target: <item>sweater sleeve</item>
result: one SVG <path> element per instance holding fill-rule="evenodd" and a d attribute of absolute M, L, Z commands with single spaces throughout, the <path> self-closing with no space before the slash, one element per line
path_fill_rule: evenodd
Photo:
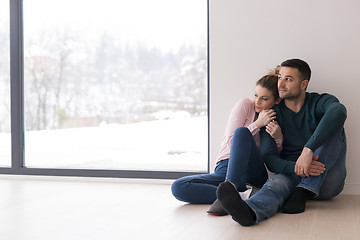
<path fill-rule="evenodd" d="M 330 138 L 336 134 L 339 130 L 343 128 L 345 121 L 347 117 L 347 111 L 344 105 L 341 104 L 336 97 L 328 94 L 323 94 L 317 102 L 316 105 L 316 114 L 320 116 L 321 119 L 313 134 L 310 138 L 305 145 L 305 147 L 310 148 L 313 152 L 322 145 Z"/>
<path fill-rule="evenodd" d="M 250 100 L 246 98 L 242 98 L 244 99 L 239 100 L 232 109 L 230 114 L 226 128 L 225 135 L 229 136 L 233 135 L 235 130 L 239 127 L 243 127 L 248 120 L 253 110 L 252 105 Z M 249 130 L 252 134 L 254 137 L 259 131 L 259 129 L 253 121 L 252 123 L 247 126 Z"/>
<path fill-rule="evenodd" d="M 258 133 L 259 133 L 260 130 L 255 123 L 256 122 L 253 122 L 247 127 L 253 136 L 254 136 Z"/>
<path fill-rule="evenodd" d="M 260 150 L 261 148 L 261 153 L 264 159 L 264 161 L 269 171 L 276 173 L 286 174 L 290 175 L 295 173 L 294 172 L 295 162 L 286 160 L 280 157 L 277 146 L 277 144 L 273 138 L 266 132 L 264 128 L 262 128 L 260 132 L 261 139 Z"/>

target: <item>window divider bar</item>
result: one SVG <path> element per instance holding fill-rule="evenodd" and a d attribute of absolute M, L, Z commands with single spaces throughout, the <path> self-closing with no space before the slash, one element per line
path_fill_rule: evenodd
<path fill-rule="evenodd" d="M 210 130 L 210 11 L 209 7 L 210 3 L 209 0 L 207 0 L 207 114 L 208 134 L 208 152 L 207 150 L 208 155 L 207 168 L 207 172 L 210 173 L 211 171 L 210 167 L 211 165 L 211 155 L 210 148 L 211 150 L 210 132 L 211 128 Z"/>
<path fill-rule="evenodd" d="M 23 86 L 24 72 L 23 68 L 24 64 L 23 55 L 23 0 L 10 0 L 10 60 L 11 104 L 11 126 L 12 166 L 12 170 L 16 172 L 20 170 L 24 165 L 24 122 L 23 93 Z"/>

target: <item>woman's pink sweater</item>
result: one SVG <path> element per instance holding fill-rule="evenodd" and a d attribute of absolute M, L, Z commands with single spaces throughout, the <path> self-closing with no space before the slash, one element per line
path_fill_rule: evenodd
<path fill-rule="evenodd" d="M 242 127 L 246 127 L 249 129 L 253 136 L 257 146 L 260 148 L 260 138 L 259 129 L 254 122 L 257 119 L 258 115 L 255 111 L 255 106 L 253 101 L 247 98 L 243 98 L 238 101 L 232 109 L 229 117 L 224 136 L 221 143 L 221 148 L 217 158 L 217 162 L 221 160 L 228 159 L 230 156 L 230 150 L 232 138 L 234 133 L 237 128 Z M 282 143 L 283 139 L 282 136 L 278 139 L 275 139 L 279 152 L 282 150 Z"/>

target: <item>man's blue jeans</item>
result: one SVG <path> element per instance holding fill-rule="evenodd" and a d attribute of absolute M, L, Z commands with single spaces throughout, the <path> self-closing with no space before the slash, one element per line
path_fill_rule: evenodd
<path fill-rule="evenodd" d="M 229 159 L 223 160 L 218 163 L 215 169 L 215 173 L 189 176 L 184 177 L 177 180 L 172 184 L 172 193 L 178 200 L 191 203 L 198 203 L 211 204 L 217 199 L 216 192 L 218 185 L 226 180 L 233 182 L 237 186 L 239 191 L 246 191 L 245 183 L 250 183 L 257 187 L 261 188 L 268 178 L 268 175 L 262 158 L 252 135 L 247 127 L 241 127 L 235 130 L 232 140 Z"/>
<path fill-rule="evenodd" d="M 251 209 L 255 212 L 257 219 L 257 223 L 276 214 L 280 208 L 291 195 L 298 186 L 306 189 L 313 193 L 312 199 L 327 200 L 337 196 L 343 189 L 346 176 L 345 158 L 346 154 L 346 138 L 344 130 L 343 128 L 341 131 L 314 152 L 314 156 L 319 154 L 319 161 L 325 164 L 326 170 L 321 176 L 313 176 L 306 178 L 302 178 L 294 174 L 295 175 L 276 174 L 265 183 L 261 190 L 249 199 L 245 201 Z"/>

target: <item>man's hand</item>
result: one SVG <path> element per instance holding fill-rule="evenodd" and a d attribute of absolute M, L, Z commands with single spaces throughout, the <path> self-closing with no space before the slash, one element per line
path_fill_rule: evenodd
<path fill-rule="evenodd" d="M 309 169 L 310 175 L 311 176 L 318 176 L 322 174 L 326 169 L 325 170 L 325 165 L 322 163 L 318 161 L 319 156 L 317 154 L 313 159 Z"/>
<path fill-rule="evenodd" d="M 312 150 L 306 147 L 304 147 L 302 152 L 298 159 L 297 159 L 294 170 L 297 175 L 303 177 L 309 177 L 310 175 L 310 171 L 309 171 L 313 158 L 313 154 Z"/>

